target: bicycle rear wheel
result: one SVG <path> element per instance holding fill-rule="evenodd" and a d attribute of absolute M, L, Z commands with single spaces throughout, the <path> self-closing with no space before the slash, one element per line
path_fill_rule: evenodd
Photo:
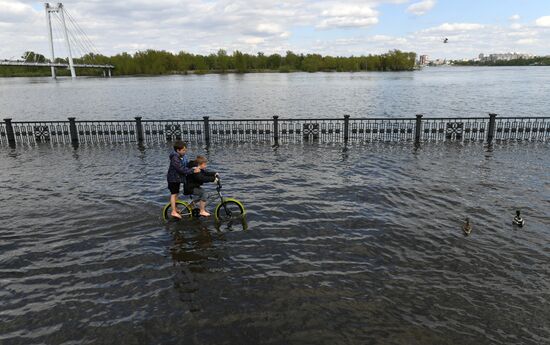
<path fill-rule="evenodd" d="M 227 198 L 222 203 L 218 204 L 215 210 L 215 216 L 216 220 L 220 221 L 239 218 L 243 217 L 245 214 L 245 210 L 243 204 L 237 200 L 233 199 Z"/>
<path fill-rule="evenodd" d="M 182 219 L 191 219 L 192 217 L 192 209 L 191 205 L 187 202 L 179 200 L 177 200 L 176 203 L 176 207 L 178 212 L 182 217 Z M 171 216 L 172 208 L 170 203 L 169 203 L 164 207 L 163 212 L 163 217 L 164 221 L 167 221 L 175 218 Z"/>

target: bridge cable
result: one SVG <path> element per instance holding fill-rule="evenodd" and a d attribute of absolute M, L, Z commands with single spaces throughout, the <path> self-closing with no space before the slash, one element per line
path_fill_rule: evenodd
<path fill-rule="evenodd" d="M 60 25 L 55 25 L 55 21 L 52 21 L 52 38 L 54 45 L 54 51 L 58 52 L 57 55 L 60 55 L 60 53 L 65 51 L 66 49 L 63 45 L 58 42 L 63 41 L 64 41 L 63 35 L 61 31 L 62 24 L 61 20 L 55 12 L 52 12 L 51 15 Z M 62 58 L 58 56 L 57 56 L 57 58 Z M 53 64 L 56 61 L 52 61 Z M 67 54 L 68 57 L 68 51 L 66 54 Z M 58 44 L 55 43 L 57 42 Z"/>
<path fill-rule="evenodd" d="M 90 52 L 95 54 L 100 55 L 99 51 L 93 42 L 71 14 L 67 11 L 65 9 L 65 12 L 69 18 L 69 19 L 71 23 L 75 28 L 83 37 L 84 42 L 92 49 Z"/>
<path fill-rule="evenodd" d="M 83 48 L 83 53 L 88 54 L 96 54 L 94 47 L 91 45 L 89 41 L 85 40 L 82 32 L 76 27 L 75 23 L 71 20 L 67 21 L 69 23 L 71 35 L 73 36 L 73 40 L 78 42 L 79 46 Z"/>
<path fill-rule="evenodd" d="M 67 28 L 68 33 L 69 43 L 72 43 L 71 47 L 73 51 L 73 56 L 74 60 L 79 58 L 78 56 L 82 57 L 86 52 L 86 48 L 74 35 L 70 28 Z M 59 24 L 61 29 L 59 30 L 63 30 L 63 23 L 59 16 L 56 16 L 56 19 Z M 64 34 L 63 36 L 63 41 L 64 39 Z"/>
<path fill-rule="evenodd" d="M 83 55 L 83 53 L 87 50 L 78 39 L 75 38 L 73 33 L 69 26 L 67 29 L 69 41 L 73 43 L 70 48 L 73 48 L 74 52 L 73 57 L 76 59 L 79 55 Z M 56 17 L 57 21 L 62 28 L 63 24 L 63 23 L 61 19 L 57 16 Z M 60 29 L 63 30 L 63 28 Z"/>

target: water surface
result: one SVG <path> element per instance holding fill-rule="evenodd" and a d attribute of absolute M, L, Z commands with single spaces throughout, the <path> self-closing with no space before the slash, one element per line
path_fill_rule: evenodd
<path fill-rule="evenodd" d="M 287 145 L 275 149 L 267 145 L 237 145 L 191 148 L 192 154 L 207 154 L 213 168 L 222 174 L 226 194 L 242 199 L 248 210 L 248 231 L 239 224 L 217 228 L 212 220 L 164 224 L 159 216 L 167 195 L 165 180 L 168 146 L 141 147 L 131 144 L 81 146 L 76 151 L 69 146 L 42 145 L 0 150 L 0 344 L 168 343 L 199 344 L 541 344 L 550 342 L 550 278 L 550 187 L 548 143 L 504 143 L 492 150 L 480 144 L 433 143 L 416 150 L 405 144 L 374 143 L 345 150 L 339 145 Z M 522 230 L 513 227 L 511 222 L 516 208 L 522 209 L 527 224 Z M 464 237 L 460 226 L 466 216 L 473 221 L 473 234 Z"/>
<path fill-rule="evenodd" d="M 550 87 L 550 67 L 441 67 L 412 72 L 313 73 L 285 73 L 169 76 L 158 77 L 88 78 L 73 80 L 65 77 L 53 82 L 50 78 L 0 78 L 0 106 L 2 118 L 11 117 L 17 120 L 64 120 L 72 115 L 80 119 L 132 119 L 136 116 L 152 119 L 192 119 L 207 116 L 214 118 L 269 118 L 275 115 L 285 118 L 339 118 L 346 114 L 356 117 L 413 117 L 417 114 L 433 117 L 459 117 L 486 116 L 491 112 L 504 116 L 548 116 Z"/>

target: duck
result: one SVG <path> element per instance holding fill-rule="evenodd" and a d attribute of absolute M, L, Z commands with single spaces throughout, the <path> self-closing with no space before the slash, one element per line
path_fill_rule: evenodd
<path fill-rule="evenodd" d="M 472 229 L 472 225 L 470 223 L 469 218 L 466 218 L 465 223 L 464 223 L 462 228 L 465 234 L 468 235 L 471 233 Z"/>
<path fill-rule="evenodd" d="M 524 221 L 522 217 L 521 218 L 520 210 L 518 210 L 516 211 L 516 215 L 513 219 L 513 224 L 519 226 L 519 227 L 523 227 L 524 223 Z"/>

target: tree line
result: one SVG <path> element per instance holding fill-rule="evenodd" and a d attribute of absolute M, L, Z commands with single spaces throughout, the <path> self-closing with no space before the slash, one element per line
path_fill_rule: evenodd
<path fill-rule="evenodd" d="M 90 54 L 74 59 L 75 63 L 110 64 L 115 66 L 115 75 L 158 75 L 180 73 L 221 73 L 234 72 L 238 73 L 257 72 L 293 72 L 297 71 L 312 72 L 330 72 L 385 71 L 409 71 L 415 69 L 416 53 L 393 50 L 385 54 L 344 57 L 340 56 L 323 56 L 319 54 L 297 54 L 288 50 L 285 55 L 276 54 L 266 55 L 260 52 L 255 55 L 236 51 L 231 54 L 221 48 L 217 53 L 207 55 L 193 54 L 183 51 L 176 54 L 161 50 L 151 50 L 139 51 L 133 54 L 125 53 L 109 56 Z M 21 67 L 0 67 L 0 75 L 14 75 L 27 73 L 49 75 L 49 68 L 42 69 Z M 25 52 L 23 59 L 29 62 L 45 62 L 49 61 L 44 55 L 32 52 Z M 100 75 L 103 71 L 79 69 L 78 75 Z M 66 59 L 57 58 L 56 62 L 66 62 Z M 61 75 L 68 73 L 60 69 Z"/>
<path fill-rule="evenodd" d="M 465 61 L 453 61 L 453 65 L 470 66 L 550 66 L 550 55 L 545 57 L 524 58 L 508 60 L 486 61 L 477 61 L 473 60 Z"/>

